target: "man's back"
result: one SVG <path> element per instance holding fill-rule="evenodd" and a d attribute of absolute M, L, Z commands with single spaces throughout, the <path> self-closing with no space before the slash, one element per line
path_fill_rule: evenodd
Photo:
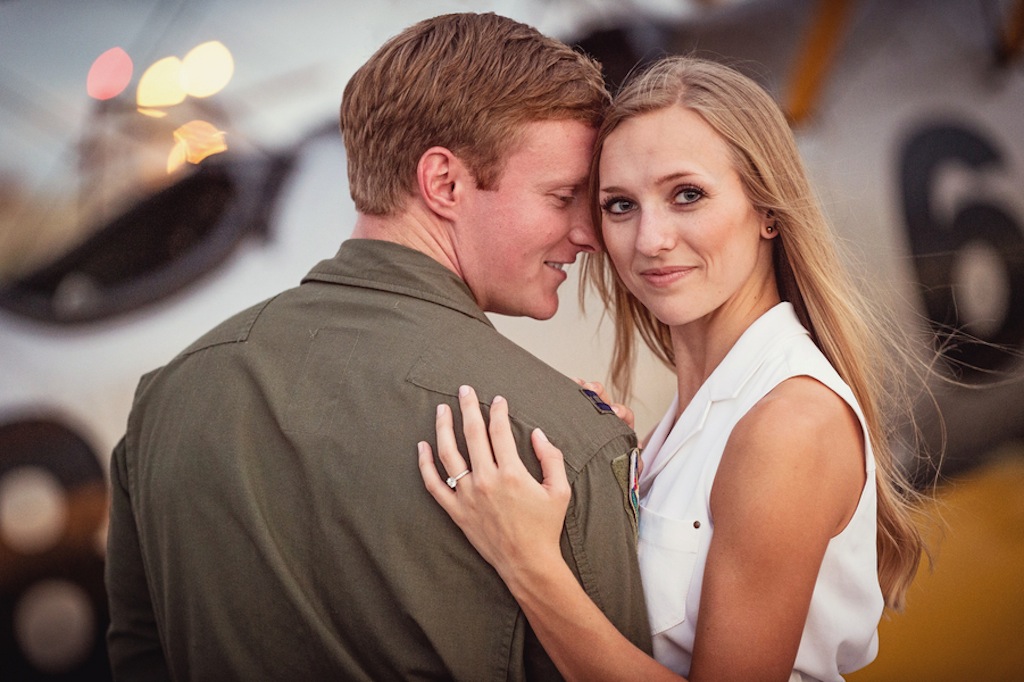
<path fill-rule="evenodd" d="M 531 428 L 540 425 L 563 450 L 574 493 L 562 549 L 590 594 L 627 636 L 648 651 L 650 644 L 625 493 L 613 474 L 610 460 L 630 452 L 636 438 L 612 415 L 597 410 L 569 381 L 496 334 L 460 279 L 422 254 L 382 241 L 347 242 L 338 257 L 320 264 L 302 285 L 217 327 L 167 367 L 143 379 L 124 443 L 115 454 L 109 585 L 114 589 L 110 644 L 115 670 L 147 672 L 142 654 L 155 643 L 146 619 L 151 617 L 175 678 L 508 679 L 557 676 L 507 589 L 421 486 L 414 444 L 433 432 L 434 408 L 440 402 L 454 403 L 459 384 L 473 384 L 484 402 L 499 393 L 509 400 L 517 437 L 525 445 Z"/>

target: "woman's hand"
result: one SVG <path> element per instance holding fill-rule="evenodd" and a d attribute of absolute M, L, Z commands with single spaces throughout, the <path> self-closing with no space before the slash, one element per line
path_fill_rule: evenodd
<path fill-rule="evenodd" d="M 606 389 L 602 383 L 586 381 L 576 377 L 574 380 L 580 387 L 593 392 L 597 394 L 601 401 L 610 406 L 615 414 L 626 423 L 629 428 L 635 430 L 635 416 L 633 411 L 627 406 L 621 403 L 614 402 L 610 397 Z"/>
<path fill-rule="evenodd" d="M 466 461 L 456 445 L 451 409 L 439 405 L 436 421 L 438 454 L 451 483 L 441 480 L 428 443 L 418 443 L 418 462 L 425 486 L 467 536 L 475 548 L 496 569 L 524 611 L 535 633 L 563 676 L 569 679 L 647 680 L 680 679 L 627 640 L 589 598 L 561 556 L 559 543 L 570 494 L 561 451 L 549 442 L 539 428 L 530 437 L 542 469 L 543 482 L 538 484 L 522 463 L 510 428 L 507 402 L 498 396 L 491 404 L 489 429 L 484 423 L 475 391 L 468 387 L 460 387 L 459 398 L 470 461 Z"/>
<path fill-rule="evenodd" d="M 465 460 L 456 443 L 451 410 L 445 404 L 438 407 L 436 426 L 438 454 L 451 483 L 442 480 L 434 463 L 430 446 L 425 442 L 418 443 L 418 462 L 425 487 L 462 530 L 473 545 L 509 584 L 522 569 L 538 568 L 548 561 L 562 561 L 559 541 L 571 492 L 567 480 L 561 451 L 550 443 L 539 428 L 532 431 L 531 440 L 543 472 L 543 483 L 538 483 L 522 464 L 509 423 L 507 401 L 497 396 L 491 404 L 489 429 L 484 422 L 474 389 L 463 385 L 458 392 L 464 432 L 469 452 L 469 463 Z"/>

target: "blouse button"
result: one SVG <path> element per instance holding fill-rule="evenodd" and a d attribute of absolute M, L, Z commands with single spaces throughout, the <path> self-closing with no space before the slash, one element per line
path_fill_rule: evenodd
<path fill-rule="evenodd" d="M 700 524 L 701 525 L 699 520 L 695 520 L 693 523 L 693 527 L 696 529 L 700 528 Z"/>

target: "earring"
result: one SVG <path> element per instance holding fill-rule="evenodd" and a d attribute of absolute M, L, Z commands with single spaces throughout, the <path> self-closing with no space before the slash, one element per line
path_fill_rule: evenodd
<path fill-rule="evenodd" d="M 769 225 L 766 227 L 766 231 L 768 234 L 772 234 L 775 230 L 775 226 L 773 225 Z"/>

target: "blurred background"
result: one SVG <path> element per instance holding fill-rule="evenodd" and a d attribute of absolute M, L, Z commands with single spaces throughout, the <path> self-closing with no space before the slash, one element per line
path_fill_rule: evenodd
<path fill-rule="evenodd" d="M 958 385 L 937 382 L 920 407 L 921 449 L 902 453 L 914 482 L 929 494 L 936 563 L 923 565 L 905 612 L 883 620 L 879 659 L 850 680 L 1022 680 L 1024 664 L 1024 289 L 1024 0 L 542 0 L 468 1 L 247 0 L 0 0 L 0 680 L 109 679 L 103 637 L 107 617 L 103 581 L 108 455 L 122 433 L 137 380 L 221 319 L 297 282 L 320 259 L 331 256 L 350 232 L 353 218 L 336 115 L 345 81 L 384 40 L 420 18 L 451 11 L 494 11 L 523 21 L 599 57 L 613 87 L 637 64 L 665 53 L 694 53 L 726 61 L 766 85 L 788 113 L 815 185 L 865 287 L 894 309 L 924 353 L 943 350 L 936 369 Z M 612 336 L 595 299 L 580 309 L 571 277 L 558 315 L 548 323 L 494 316 L 499 329 L 569 376 L 605 380 Z M 641 361 L 635 409 L 642 434 L 655 424 L 676 390 L 670 372 L 647 357 Z"/>

